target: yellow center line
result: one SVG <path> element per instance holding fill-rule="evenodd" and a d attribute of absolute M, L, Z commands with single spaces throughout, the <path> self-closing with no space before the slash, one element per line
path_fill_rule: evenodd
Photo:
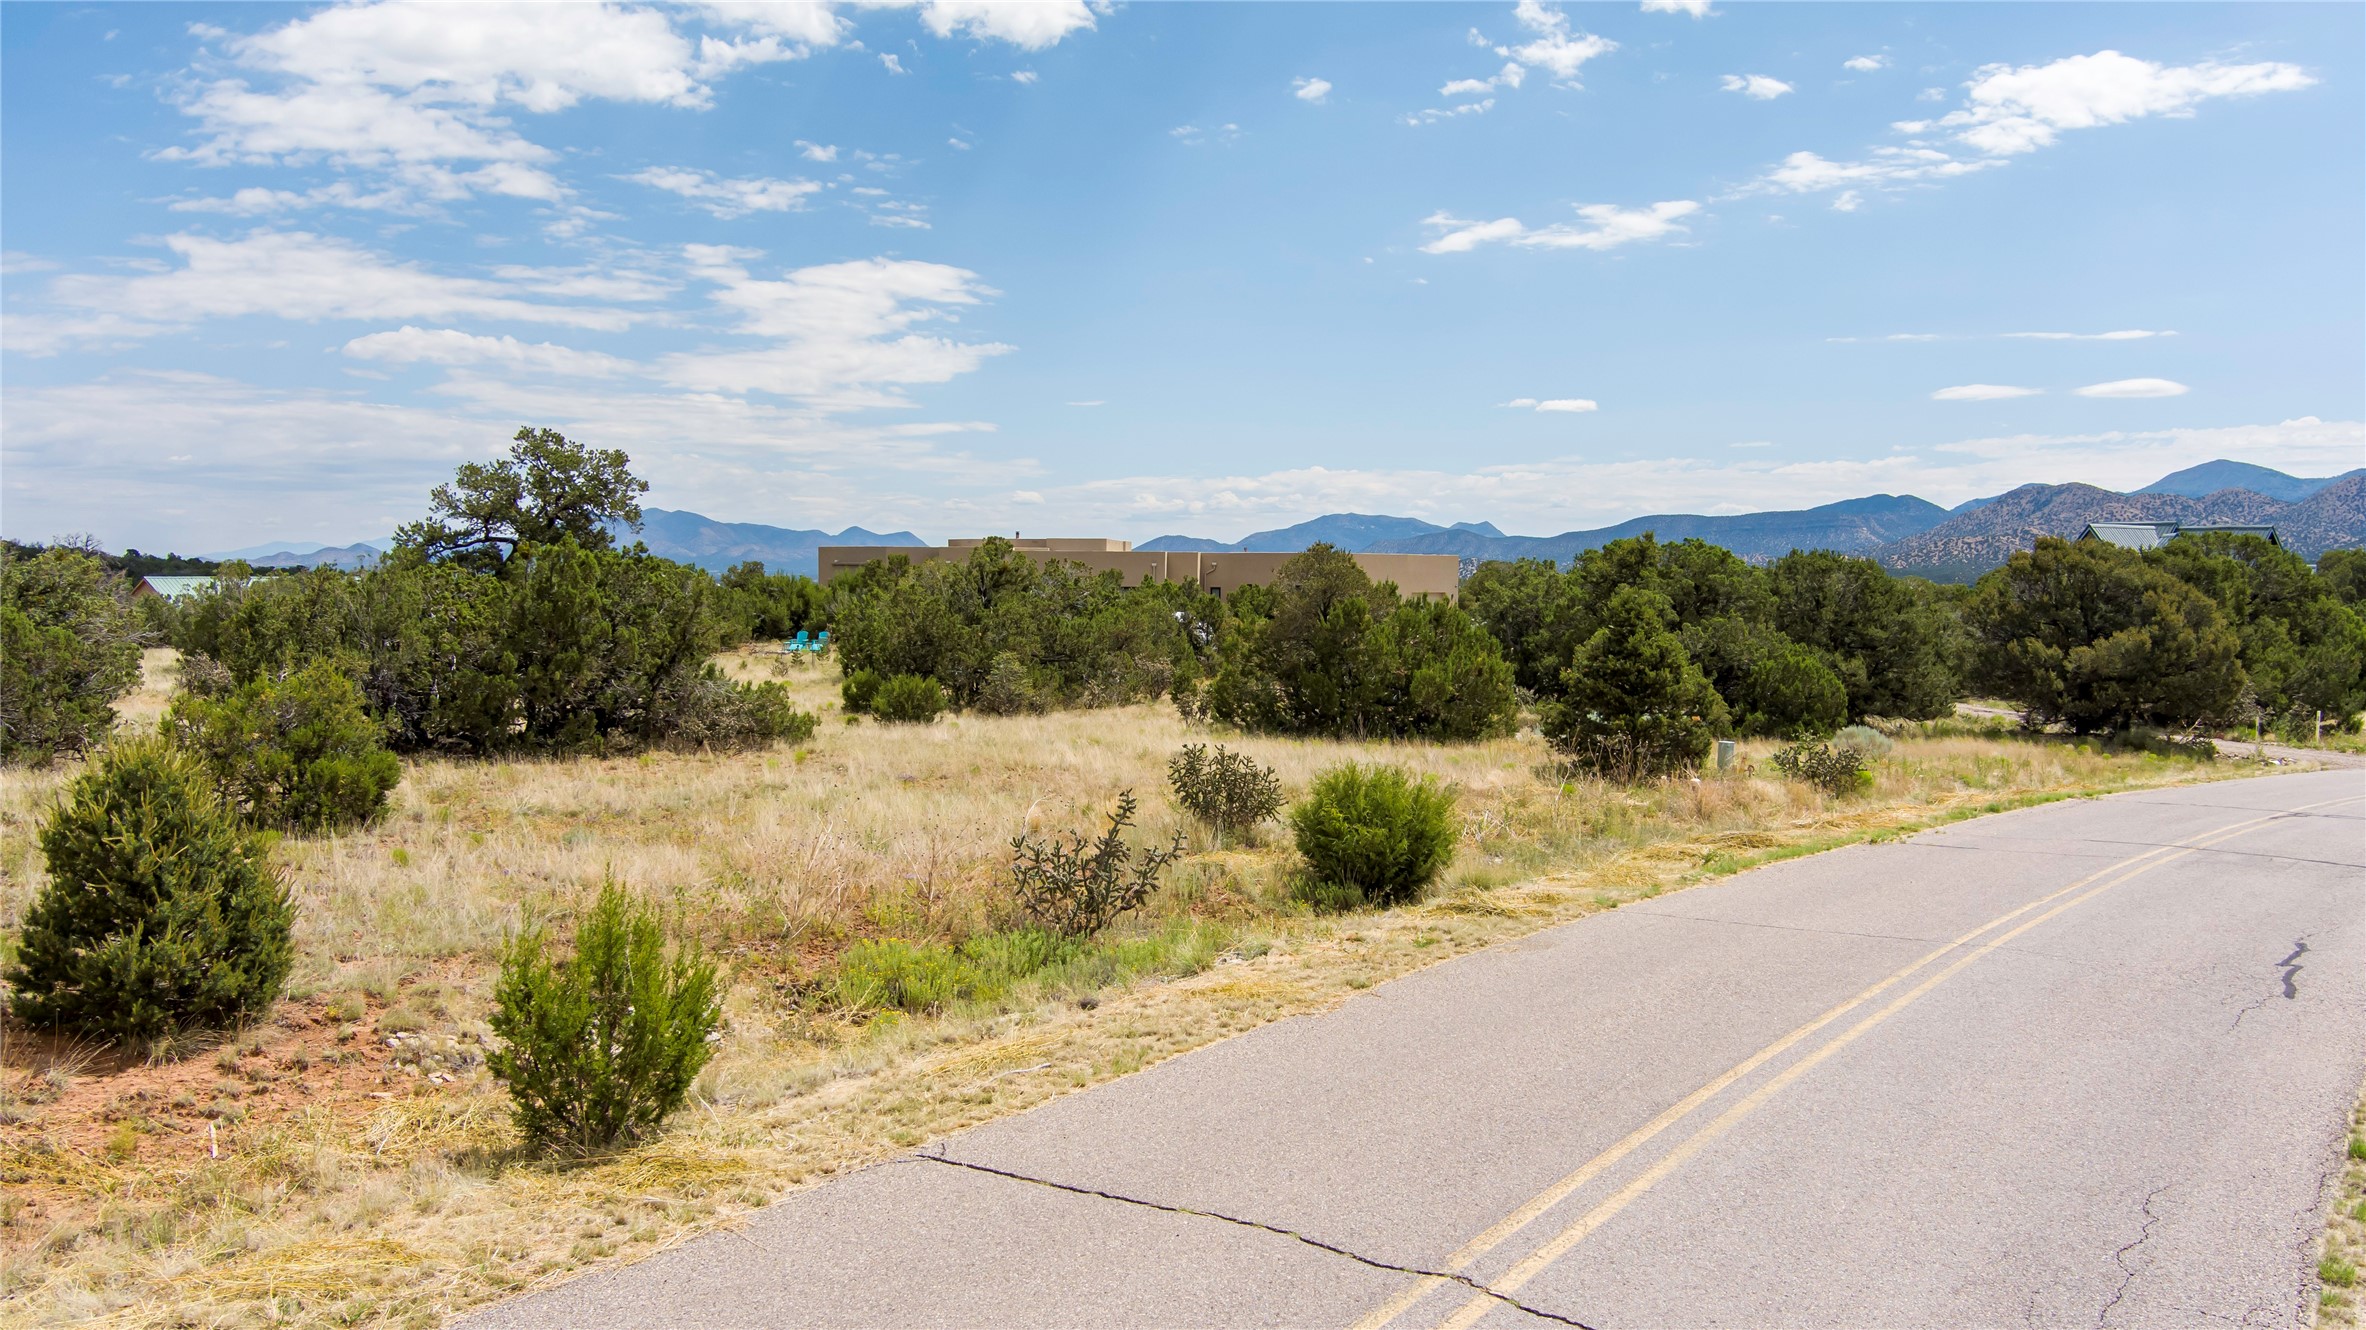
<path fill-rule="evenodd" d="M 1707 1124 L 1651 1167 L 1487 1286 L 1499 1294 L 1513 1294 L 1610 1219 L 1760 1106 L 1835 1053 L 1978 960 L 2026 932 L 2142 874 L 2293 814 L 2352 800 L 2360 796 L 2345 796 L 2234 824 L 2182 845 L 2161 847 L 2123 861 L 2008 914 L 1966 935 L 1967 940 L 2050 901 L 2056 901 L 2110 873 L 2128 870 L 1983 943 L 1795 1063 Z M 1467 1301 L 1439 1330 L 1467 1330 L 1496 1305 L 1496 1297 L 1480 1292 Z M 1877 992 L 1933 959 L 1927 957 L 1867 992 Z M 1860 1004 L 1864 994 L 1832 1013 Z M 1781 1042 L 1787 1046 L 1810 1026 Z M 1951 943 L 1934 957 L 1959 944 Z"/>
<path fill-rule="evenodd" d="M 1590 1160 L 1466 1243 L 1447 1258 L 1442 1270 L 1457 1273 L 1731 1085 L 1804 1040 L 1959 947 L 2004 924 L 2114 874 L 2182 848 L 2169 844 L 2126 858 L 1978 926 L 1944 944 L 1794 1030 L 1695 1090 L 1605 1151 Z M 1448 1280 L 1442 1274 L 1423 1277 L 1356 1323 L 1353 1330 L 1380 1330 Z M 2278 812 L 2217 830 L 2212 839 L 2236 834 L 2286 815 Z"/>

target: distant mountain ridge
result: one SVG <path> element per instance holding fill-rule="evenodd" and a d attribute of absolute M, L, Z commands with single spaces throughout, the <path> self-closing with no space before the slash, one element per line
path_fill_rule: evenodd
<path fill-rule="evenodd" d="M 1562 564 L 1586 550 L 1649 531 L 1668 541 L 1697 537 L 1760 563 L 1798 549 L 1820 549 L 1874 557 L 1893 569 L 1944 578 L 1976 576 L 2043 535 L 2074 537 L 2091 521 L 2124 520 L 2276 524 L 2287 547 L 2312 560 L 2327 549 L 2366 545 L 2366 467 L 2328 478 L 2302 478 L 2252 464 L 2222 459 L 2175 472 L 2139 493 L 2117 493 L 2086 484 L 2033 484 L 1945 509 L 1912 495 L 1871 495 L 1806 509 L 1729 515 L 1661 514 L 1554 536 L 1507 536 L 1489 522 L 1434 523 L 1420 518 L 1354 513 L 1331 514 L 1228 542 L 1183 535 L 1164 535 L 1137 546 L 1146 551 L 1295 552 L 1321 541 L 1351 552 L 1453 554 L 1469 562 L 1540 557 Z M 711 519 L 694 512 L 649 508 L 638 536 L 653 553 L 720 573 L 739 562 L 761 561 L 769 571 L 814 576 L 822 545 L 922 546 L 927 543 L 908 530 L 882 534 L 855 526 L 836 533 Z M 365 565 L 385 547 L 361 542 L 341 547 L 285 541 L 206 557 L 246 559 L 257 566 Z M 2184 491 L 2227 477 L 2247 482 L 2189 494 Z"/>
<path fill-rule="evenodd" d="M 1327 515 L 1285 528 L 1258 532 L 1231 543 L 1196 537 L 1166 534 L 1136 546 L 1139 550 L 1175 552 L 1299 552 L 1318 542 L 1351 552 L 1375 551 L 1381 543 L 1466 531 L 1483 537 L 1504 538 L 1491 523 L 1459 523 L 1445 527 L 1417 518 L 1347 513 Z"/>
<path fill-rule="evenodd" d="M 2134 493 L 2161 493 L 2199 499 L 2227 490 L 2246 490 L 2285 503 L 2298 503 L 2341 480 L 2366 474 L 2366 468 L 2355 469 L 2337 476 L 2318 478 L 2297 477 L 2256 464 L 2219 459 L 2172 473 Z"/>
<path fill-rule="evenodd" d="M 1916 573 L 1942 580 L 1961 580 L 2000 565 L 2014 552 L 2030 548 L 2041 535 L 2075 539 L 2090 522 L 2172 520 L 2192 524 L 2271 524 L 2286 548 L 2312 562 L 2327 549 L 2356 545 L 2366 538 L 2366 473 L 2354 472 L 2314 488 L 2300 502 L 2285 502 L 2252 490 L 2228 488 L 2197 497 L 2167 492 L 2117 493 L 2086 484 L 2024 485 L 1979 508 L 1961 512 L 1927 530 L 1881 546 L 1872 555 L 1894 571 Z"/>
<path fill-rule="evenodd" d="M 818 549 L 824 545 L 920 546 L 927 543 L 907 530 L 884 534 L 853 526 L 834 534 L 818 530 L 786 529 L 757 523 L 721 522 L 690 511 L 645 508 L 638 537 L 654 554 L 719 573 L 741 562 L 761 561 L 769 572 L 815 577 L 818 573 Z M 618 531 L 619 542 L 629 544 L 635 535 L 628 531 Z"/>
<path fill-rule="evenodd" d="M 1764 563 L 1796 549 L 1826 549 L 1856 554 L 1946 521 L 1947 510 L 1914 496 L 1874 495 L 1801 510 L 1729 515 L 1662 514 L 1636 518 L 1607 527 L 1544 537 L 1486 536 L 1458 530 L 1374 543 L 1367 552 L 1454 554 L 1483 561 L 1541 557 L 1562 564 L 1588 550 L 1649 531 L 1665 542 L 1696 538 L 1726 547 L 1744 559 Z"/>

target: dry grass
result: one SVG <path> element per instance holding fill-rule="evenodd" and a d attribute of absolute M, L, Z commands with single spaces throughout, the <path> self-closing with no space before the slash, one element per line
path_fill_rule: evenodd
<path fill-rule="evenodd" d="M 1083 829 L 1126 787 L 1142 795 L 1146 837 L 1177 825 L 1163 792 L 1165 759 L 1193 734 L 1164 706 L 1011 718 L 958 717 L 926 728 L 845 725 L 835 709 L 836 673 L 751 654 L 729 662 L 741 674 L 784 677 L 825 720 L 806 749 L 740 756 L 658 755 L 623 760 L 410 764 L 390 815 L 365 833 L 285 843 L 302 953 L 280 1040 L 367 1037 L 369 1077 L 294 1077 L 292 1112 L 246 1119 L 179 1148 L 112 1158 L 72 1105 L 105 1102 L 99 1073 L 44 1104 L 24 1090 L 46 1069 L 13 1054 L 0 1119 L 0 1318 L 32 1322 L 105 1318 L 140 1324 L 417 1323 L 605 1261 L 639 1256 L 818 1179 L 1275 1019 L 1325 1008 L 1380 980 L 1534 929 L 1771 858 L 2067 794 L 2204 777 L 2210 769 L 2042 739 L 1963 737 L 1903 741 L 1868 793 L 1841 799 L 1747 772 L 1631 789 L 1562 778 L 1533 734 L 1460 748 L 1226 737 L 1301 791 L 1319 769 L 1350 756 L 1434 774 L 1462 790 L 1458 857 L 1427 904 L 1382 915 L 1313 917 L 1288 899 L 1289 852 L 1276 842 L 1194 853 L 1147 909 L 1115 930 L 1125 963 L 928 1018 L 836 1012 L 814 998 L 837 950 L 859 936 L 958 938 L 1008 922 L 999 871 L 1020 828 Z M 463 1058 L 433 1079 L 408 1047 L 385 1053 L 387 1032 L 414 1028 L 429 1045 L 459 1047 L 480 1034 L 497 944 L 528 915 L 566 921 L 608 875 L 679 910 L 734 967 L 726 1041 L 666 1138 L 615 1160 L 564 1169 L 514 1158 L 500 1091 Z M 12 772 L 0 797 L 0 930 L 13 931 L 40 879 L 30 829 L 69 772 Z"/>
<path fill-rule="evenodd" d="M 2362 1087 L 2360 1098 L 2352 1113 L 2346 1150 L 2335 1185 L 2319 1252 L 2319 1281 L 2316 1323 L 2322 1330 L 2354 1330 L 2366 1322 L 2359 1305 L 2366 1295 L 2361 1269 L 2366 1266 L 2366 1087 Z"/>

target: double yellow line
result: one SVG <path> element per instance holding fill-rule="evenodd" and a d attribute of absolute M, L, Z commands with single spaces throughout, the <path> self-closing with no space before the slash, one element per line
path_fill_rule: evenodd
<path fill-rule="evenodd" d="M 1425 1276 L 1355 1324 L 1355 1330 L 1382 1330 L 1436 1289 L 1715 1096 L 1820 1031 L 1986 934 L 2042 909 L 2040 913 L 1978 945 L 1795 1062 L 1679 1143 L 1662 1159 L 1573 1222 L 1469 1300 L 1444 1322 L 1440 1330 L 1467 1330 L 1498 1302 L 1494 1294 L 1511 1295 L 1741 1120 L 1830 1056 L 1987 954 L 2033 928 L 2141 874 L 2289 816 L 2357 799 L 2355 795 L 2292 808 L 2220 828 L 2199 838 L 2134 855 L 1995 918 L 1951 940 L 1778 1039 L 1692 1092 L 1614 1145 L 1542 1191 L 1447 1257 L 1442 1274 Z"/>

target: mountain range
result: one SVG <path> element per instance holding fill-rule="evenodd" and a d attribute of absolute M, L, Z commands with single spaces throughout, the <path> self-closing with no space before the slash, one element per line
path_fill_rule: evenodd
<path fill-rule="evenodd" d="M 1419 518 L 1355 513 L 1332 514 L 1228 542 L 1182 535 L 1160 536 L 1136 548 L 1169 551 L 1296 552 L 1320 541 L 1351 552 L 1453 554 L 1467 562 L 1541 557 L 1559 563 L 1616 539 L 1653 531 L 1661 540 L 1702 539 L 1760 563 L 1797 549 L 1824 549 L 1876 558 L 1894 570 L 1963 581 L 1999 564 L 2040 535 L 2075 537 L 2090 521 L 2143 520 L 2276 525 L 2285 546 L 2312 560 L 2326 549 L 2366 544 L 2366 467 L 2332 477 L 2306 478 L 2223 458 L 2175 472 L 2136 492 L 2119 493 L 2084 484 L 2032 484 L 1946 509 L 1911 495 L 1873 495 L 1800 510 L 1723 515 L 1660 514 L 1552 536 L 1512 536 L 1483 521 L 1439 525 Z M 920 546 L 926 543 L 908 530 L 882 534 L 854 526 L 837 533 L 714 520 L 693 512 L 646 508 L 638 537 L 656 554 L 717 572 L 754 559 L 773 572 L 816 575 L 818 547 L 827 544 Z M 376 559 L 382 547 L 360 542 L 343 548 L 299 543 L 257 546 L 208 557 L 244 558 L 256 566 L 361 565 Z"/>

